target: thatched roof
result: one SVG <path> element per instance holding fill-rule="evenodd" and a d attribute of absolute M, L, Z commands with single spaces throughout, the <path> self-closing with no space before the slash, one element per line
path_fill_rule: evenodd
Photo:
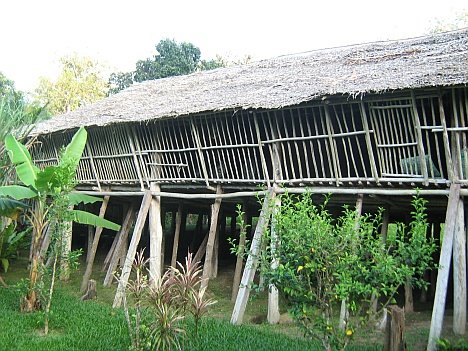
<path fill-rule="evenodd" d="M 412 39 L 364 44 L 321 50 L 255 62 L 250 64 L 212 70 L 140 83 L 110 97 L 39 124 L 33 134 L 41 134 L 83 126 L 102 126 L 114 123 L 141 121 L 180 116 L 202 112 L 230 109 L 271 109 L 294 105 L 329 95 L 341 94 L 354 96 L 367 93 L 375 93 L 399 89 L 468 84 L 468 29 Z"/>

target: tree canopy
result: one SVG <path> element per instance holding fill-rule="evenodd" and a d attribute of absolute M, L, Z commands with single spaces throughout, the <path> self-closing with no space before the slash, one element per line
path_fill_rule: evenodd
<path fill-rule="evenodd" d="M 103 75 L 101 65 L 95 61 L 88 57 L 82 57 L 75 55 L 65 57 L 60 60 L 62 69 L 58 79 L 54 82 L 46 78 L 41 78 L 38 89 L 36 91 L 37 97 L 40 102 L 47 106 L 47 108 L 53 115 L 71 111 L 79 107 L 96 101 L 106 96 L 108 87 L 107 83 Z"/>
<path fill-rule="evenodd" d="M 201 50 L 190 42 L 183 42 L 179 43 L 170 39 L 162 39 L 156 46 L 156 55 L 146 59 L 137 61 L 135 71 L 112 73 L 109 80 L 110 87 L 109 94 L 114 94 L 128 87 L 135 82 L 140 82 L 174 76 L 189 74 L 199 70 L 207 70 L 225 66 L 226 62 L 220 57 L 210 60 L 201 60 Z"/>

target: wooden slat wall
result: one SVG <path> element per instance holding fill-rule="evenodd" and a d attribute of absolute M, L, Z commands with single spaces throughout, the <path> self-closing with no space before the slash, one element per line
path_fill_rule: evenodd
<path fill-rule="evenodd" d="M 466 88 L 445 89 L 441 95 L 424 93 L 401 96 L 383 95 L 362 100 L 352 100 L 343 102 L 321 101 L 271 111 L 225 111 L 180 118 L 155 121 L 144 124 L 113 125 L 103 128 L 89 128 L 88 145 L 79 166 L 77 177 L 80 183 L 100 186 L 104 184 L 138 184 L 147 188 L 150 182 L 167 183 L 193 183 L 210 185 L 218 183 L 241 184 L 266 184 L 278 178 L 285 184 L 318 185 L 322 184 L 342 186 L 376 183 L 411 184 L 445 184 L 451 175 L 447 168 L 447 154 L 456 160 L 460 182 L 468 185 L 468 93 Z M 66 132 L 40 138 L 32 147 L 34 158 L 40 167 L 55 164 L 59 150 L 70 141 L 73 133 Z M 273 174 L 272 157 L 274 147 L 278 148 L 280 160 L 278 175 Z M 448 141 L 443 138 L 442 111 L 446 117 Z"/>

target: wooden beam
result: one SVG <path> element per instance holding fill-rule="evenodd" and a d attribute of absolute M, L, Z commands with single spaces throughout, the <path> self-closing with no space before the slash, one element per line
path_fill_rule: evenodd
<path fill-rule="evenodd" d="M 96 227 L 92 245 L 91 250 L 89 254 L 88 260 L 85 272 L 83 278 L 80 290 L 83 293 L 87 290 L 88 282 L 91 276 L 95 257 L 98 245 L 103 228 L 101 227 Z M 104 218 L 107 208 L 110 196 L 105 196 L 101 205 L 99 213 L 99 218 Z"/>
<path fill-rule="evenodd" d="M 271 254 L 273 258 L 271 265 L 271 269 L 274 270 L 278 268 L 279 262 L 278 258 L 275 255 L 279 242 L 279 238 L 277 232 L 275 216 L 279 213 L 281 205 L 281 199 L 277 196 L 274 201 L 273 214 L 272 212 L 271 236 Z M 267 319 L 270 324 L 275 324 L 279 323 L 280 318 L 279 305 L 279 297 L 278 290 L 274 284 L 269 284 L 268 297 L 268 306 Z"/>
<path fill-rule="evenodd" d="M 435 351 L 437 348 L 437 340 L 440 338 L 442 329 L 444 316 L 447 290 L 449 275 L 452 253 L 453 242 L 456 225 L 456 219 L 458 215 L 458 205 L 460 197 L 460 184 L 452 183 L 448 202 L 445 223 L 443 240 L 441 249 L 438 272 L 436 290 L 432 314 L 430 331 L 427 349 L 427 351 Z"/>
<path fill-rule="evenodd" d="M 456 335 L 464 335 L 466 331 L 466 320 L 467 298 L 466 288 L 467 284 L 466 269 L 466 240 L 464 208 L 463 198 L 458 201 L 458 214 L 454 236 L 453 253 L 453 269 L 454 291 L 454 295 L 453 330 Z"/>
<path fill-rule="evenodd" d="M 203 289 L 208 286 L 208 281 L 212 276 L 212 265 L 217 228 L 218 228 L 218 222 L 219 212 L 222 200 L 219 198 L 217 198 L 212 206 L 210 226 L 206 249 L 205 262 L 203 268 L 203 276 L 201 286 L 200 288 Z M 217 195 L 222 193 L 221 187 L 219 184 L 217 187 Z"/>
<path fill-rule="evenodd" d="M 126 288 L 133 263 L 136 253 L 137 247 L 141 237 L 141 234 L 143 230 L 151 203 L 152 199 L 151 191 L 147 190 L 143 198 L 135 225 L 133 233 L 125 261 L 119 281 L 119 282 L 113 304 L 113 308 L 120 307 L 124 293 Z"/>
<path fill-rule="evenodd" d="M 174 233 L 173 248 L 171 260 L 171 265 L 172 267 L 176 267 L 178 252 L 179 239 L 181 230 L 182 219 L 183 205 L 179 203 L 178 208 L 178 209 L 175 216 L 175 228 Z"/>
<path fill-rule="evenodd" d="M 149 267 L 150 281 L 157 279 L 161 276 L 163 266 L 162 257 L 162 252 L 163 232 L 161 218 L 162 220 L 161 211 L 161 198 L 157 196 L 152 198 L 151 204 L 149 212 L 149 223 L 150 245 L 150 252 Z M 160 185 L 153 182 L 150 185 L 150 191 L 160 191 Z"/>
<path fill-rule="evenodd" d="M 126 256 L 126 250 L 128 239 L 128 235 L 131 228 L 135 220 L 135 209 L 133 203 L 132 203 L 127 210 L 120 232 L 114 253 L 111 258 L 103 284 L 105 286 L 110 286 L 114 277 L 115 272 L 120 259 L 124 253 Z"/>
<path fill-rule="evenodd" d="M 269 209 L 270 203 L 275 196 L 275 192 L 270 188 L 264 200 L 262 208 L 251 245 L 250 253 L 247 259 L 240 286 L 231 318 L 231 323 L 237 325 L 242 323 L 251 287 L 257 266 L 258 262 L 258 257 L 260 253 L 262 235 L 265 229 L 268 225 L 271 213 Z"/>

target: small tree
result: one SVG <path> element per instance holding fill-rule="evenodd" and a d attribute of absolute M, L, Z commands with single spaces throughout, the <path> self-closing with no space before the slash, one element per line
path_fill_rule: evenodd
<path fill-rule="evenodd" d="M 387 245 L 383 244 L 379 234 L 381 210 L 375 216 L 365 215 L 359 216 L 355 210 L 345 207 L 342 215 L 335 219 L 325 208 L 327 201 L 322 205 L 314 205 L 311 194 L 295 197 L 287 194 L 282 197 L 282 207 L 275 216 L 276 229 L 280 239 L 280 244 L 272 257 L 268 252 L 263 258 L 266 279 L 279 289 L 290 303 L 293 316 L 308 337 L 321 341 L 325 350 L 344 350 L 352 339 L 356 331 L 374 315 L 370 303 L 372 299 L 381 298 L 381 308 L 385 308 L 392 301 L 397 289 L 409 279 L 416 284 L 420 283 L 421 277 L 418 273 L 432 267 L 431 255 L 435 247 L 432 240 L 427 240 L 420 235 L 425 209 L 418 195 L 414 199 L 413 224 L 410 231 L 410 238 L 402 245 L 401 238 L 390 240 Z M 340 328 L 336 312 L 342 300 L 348 301 L 349 314 L 345 320 L 344 329 Z M 418 270 L 408 263 L 406 254 L 409 250 L 417 257 Z M 269 262 L 276 258 L 279 262 L 278 269 L 271 269 Z"/>
<path fill-rule="evenodd" d="M 41 279 L 44 258 L 42 254 L 44 250 L 43 245 L 49 231 L 54 229 L 54 220 L 51 214 L 58 210 L 63 200 L 67 200 L 67 208 L 80 203 L 90 203 L 101 200 L 99 198 L 80 194 L 72 193 L 75 183 L 74 179 L 77 167 L 85 146 L 88 134 L 84 128 L 80 128 L 74 136 L 69 144 L 60 155 L 57 165 L 45 167 L 42 171 L 34 164 L 27 148 L 15 139 L 12 135 L 8 135 L 5 140 L 5 145 L 11 161 L 15 168 L 16 174 L 22 185 L 10 185 L 0 186 L 0 196 L 5 196 L 17 200 L 29 200 L 31 204 L 26 211 L 25 215 L 32 227 L 31 256 L 29 279 L 29 289 L 21 304 L 22 311 L 34 311 L 41 307 L 38 295 L 37 284 Z M 101 226 L 113 230 L 119 230 L 120 226 L 88 212 L 77 210 L 70 210 L 72 220 L 84 224 Z M 61 237 L 62 233 L 56 233 Z"/>

